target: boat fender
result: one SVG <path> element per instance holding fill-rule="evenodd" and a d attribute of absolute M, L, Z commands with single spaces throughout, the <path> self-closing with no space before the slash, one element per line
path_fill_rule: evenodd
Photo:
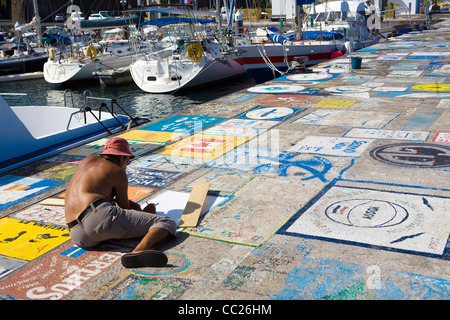
<path fill-rule="evenodd" d="M 56 57 L 56 52 L 54 48 L 49 48 L 48 51 L 48 56 L 51 61 L 54 61 Z"/>
<path fill-rule="evenodd" d="M 203 53 L 203 50 L 200 44 L 196 43 L 192 43 L 194 44 L 190 44 L 187 48 L 187 54 L 190 59 L 194 62 L 198 62 L 198 60 L 202 57 Z"/>
<path fill-rule="evenodd" d="M 86 51 L 87 57 L 88 55 L 91 59 L 95 59 L 96 58 L 98 53 L 96 48 L 93 46 L 88 46 L 86 50 Z"/>

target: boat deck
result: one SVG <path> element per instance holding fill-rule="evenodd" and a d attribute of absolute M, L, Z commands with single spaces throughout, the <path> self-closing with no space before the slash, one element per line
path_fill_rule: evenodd
<path fill-rule="evenodd" d="M 180 228 L 176 238 L 159 246 L 169 256 L 169 265 L 163 268 L 124 269 L 120 262 L 121 255 L 134 247 L 137 241 L 113 241 L 89 252 L 75 246 L 69 236 L 61 203 L 66 185 L 83 157 L 103 151 L 105 138 L 0 175 L 0 297 L 4 299 L 175 300 L 183 308 L 187 302 L 180 300 L 285 300 L 318 299 L 331 300 L 448 299 L 450 290 L 449 234 L 450 226 L 450 49 L 450 19 L 422 32 L 413 32 L 353 53 L 363 58 L 361 69 L 350 69 L 351 56 L 341 57 L 316 66 L 313 73 L 291 75 L 231 94 L 120 135 L 129 140 L 137 157 L 129 167 L 130 197 L 140 203 L 157 202 L 158 213 L 179 219 L 195 182 L 211 182 L 205 211 L 196 228 Z M 166 314 L 187 313 L 188 309 L 171 308 Z M 285 312 L 274 303 L 271 313 Z M 217 314 L 230 310 L 218 308 Z"/>

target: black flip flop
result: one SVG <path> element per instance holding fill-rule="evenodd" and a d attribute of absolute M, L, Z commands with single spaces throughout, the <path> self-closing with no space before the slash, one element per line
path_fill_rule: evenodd
<path fill-rule="evenodd" d="M 128 253 L 122 256 L 121 260 L 122 264 L 125 268 L 153 267 L 164 267 L 167 263 L 168 259 L 166 255 L 160 251 L 152 250 L 145 250 L 140 252 L 132 253 Z"/>

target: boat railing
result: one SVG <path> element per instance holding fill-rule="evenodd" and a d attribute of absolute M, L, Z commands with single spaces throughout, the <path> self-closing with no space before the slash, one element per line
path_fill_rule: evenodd
<path fill-rule="evenodd" d="M 0 96 L 6 96 L 19 97 L 19 100 L 22 97 L 26 97 L 30 105 L 33 105 L 30 95 L 27 93 L 0 93 Z"/>
<path fill-rule="evenodd" d="M 90 90 L 85 90 L 83 93 L 84 101 L 83 105 L 79 109 L 79 110 L 73 113 L 68 123 L 67 130 L 70 126 L 72 117 L 81 114 L 84 118 L 84 123 L 87 124 L 87 117 L 88 113 L 92 115 L 95 119 L 105 130 L 108 134 L 112 134 L 108 127 L 106 127 L 102 121 L 102 112 L 106 112 L 110 114 L 117 122 L 122 129 L 123 130 L 129 130 L 133 122 L 137 125 L 139 124 L 139 120 L 144 120 L 142 121 L 148 122 L 149 120 L 138 117 L 134 117 L 130 115 L 127 111 L 118 104 L 116 99 L 105 98 L 97 97 L 93 97 Z M 66 89 L 64 93 L 64 106 L 69 107 L 76 108 L 75 105 L 72 92 L 70 89 Z M 129 119 L 127 126 L 124 126 L 122 122 L 118 119 L 117 115 L 119 111 L 127 116 Z M 71 106 L 68 106 L 68 96 L 70 100 Z M 96 102 L 101 102 L 97 105 Z M 95 109 L 99 112 L 94 112 Z"/>
<path fill-rule="evenodd" d="M 84 100 L 84 105 L 80 109 L 84 114 L 85 124 L 87 121 L 87 113 L 90 113 L 102 126 L 109 134 L 111 134 L 110 130 L 101 122 L 101 113 L 105 111 L 109 113 L 117 122 L 122 128 L 122 130 L 128 130 L 133 122 L 137 125 L 139 124 L 138 120 L 142 120 L 141 118 L 132 116 L 123 108 L 118 104 L 116 99 L 105 98 L 99 97 L 92 97 L 90 89 L 83 92 Z M 125 114 L 129 119 L 128 125 L 124 126 L 122 122 L 116 117 L 119 111 Z M 98 110 L 98 117 L 93 111 L 94 110 Z M 97 106 L 95 103 L 100 101 L 100 102 Z"/>

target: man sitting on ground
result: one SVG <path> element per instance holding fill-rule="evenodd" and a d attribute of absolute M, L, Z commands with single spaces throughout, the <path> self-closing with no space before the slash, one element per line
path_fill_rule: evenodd
<path fill-rule="evenodd" d="M 165 266 L 167 262 L 167 256 L 162 252 L 150 249 L 175 234 L 177 226 L 173 220 L 156 215 L 156 207 L 152 202 L 142 210 L 140 205 L 128 199 L 128 179 L 126 173 L 126 169 L 131 159 L 135 157 L 130 151 L 128 142 L 119 136 L 107 140 L 103 152 L 99 155 L 91 155 L 85 158 L 80 164 L 68 185 L 65 198 L 65 213 L 70 235 L 75 244 L 83 248 L 91 248 L 106 240 L 119 239 L 143 238 L 132 252 L 125 254 L 122 258 L 122 265 L 128 268 Z"/>

